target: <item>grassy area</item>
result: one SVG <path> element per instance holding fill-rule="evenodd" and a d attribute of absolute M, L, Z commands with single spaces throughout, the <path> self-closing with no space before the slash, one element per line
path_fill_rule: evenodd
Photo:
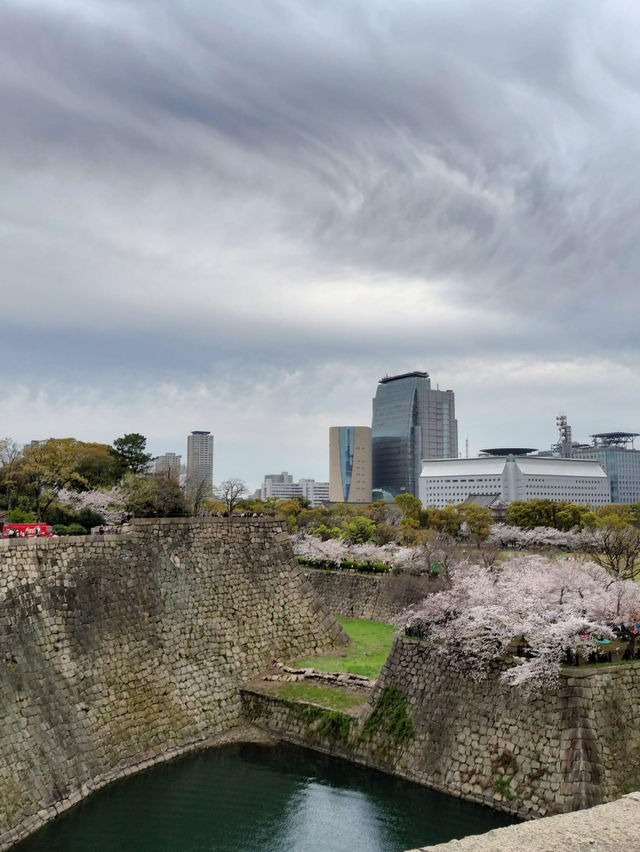
<path fill-rule="evenodd" d="M 302 682 L 300 683 L 280 683 L 273 686 L 269 691 L 273 694 L 284 699 L 309 702 L 320 705 L 329 709 L 342 711 L 347 713 L 360 710 L 366 702 L 368 697 L 368 692 L 350 692 L 345 689 Z"/>
<path fill-rule="evenodd" d="M 298 659 L 291 664 L 298 667 L 312 667 L 323 671 L 346 672 L 363 675 L 373 679 L 377 678 L 391 648 L 394 632 L 394 626 L 385 623 L 348 618 L 339 618 L 340 622 L 353 641 L 350 645 L 335 654 Z"/>

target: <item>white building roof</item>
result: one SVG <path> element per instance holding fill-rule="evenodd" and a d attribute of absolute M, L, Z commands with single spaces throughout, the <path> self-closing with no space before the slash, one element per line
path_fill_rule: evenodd
<path fill-rule="evenodd" d="M 501 475 L 505 469 L 506 457 L 492 457 L 488 456 L 469 459 L 455 459 L 423 460 L 421 476 L 430 477 L 478 476 Z"/>
<path fill-rule="evenodd" d="M 521 472 L 526 475 L 577 477 L 589 477 L 606 478 L 606 474 L 598 462 L 593 461 L 547 457 L 515 457 L 515 461 Z"/>

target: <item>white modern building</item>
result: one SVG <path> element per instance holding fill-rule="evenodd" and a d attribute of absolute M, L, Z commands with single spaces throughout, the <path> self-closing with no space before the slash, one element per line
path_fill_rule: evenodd
<path fill-rule="evenodd" d="M 318 506 L 328 502 L 330 487 L 329 482 L 319 482 L 313 479 L 300 479 L 299 484 L 302 490 L 302 496 L 309 501 L 312 507 Z"/>
<path fill-rule="evenodd" d="M 286 471 L 277 474 L 266 474 L 260 491 L 261 499 L 275 498 L 280 499 L 292 499 L 303 498 L 308 500 L 313 507 L 320 505 L 329 500 L 329 482 L 318 482 L 313 479 L 302 479 L 297 482 L 293 482 L 293 476 Z"/>
<path fill-rule="evenodd" d="M 505 503 L 535 499 L 564 500 L 596 508 L 610 503 L 610 489 L 609 478 L 599 463 L 592 460 L 522 455 L 506 452 L 502 454 L 490 454 L 468 459 L 423 460 L 419 487 L 419 496 L 423 506 L 442 507 L 463 502 L 471 495 L 497 495 Z"/>

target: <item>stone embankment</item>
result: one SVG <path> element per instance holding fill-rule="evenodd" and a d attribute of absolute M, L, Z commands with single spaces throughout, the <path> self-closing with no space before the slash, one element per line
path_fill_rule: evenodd
<path fill-rule="evenodd" d="M 209 519 L 137 520 L 126 533 L 91 537 L 0 541 L 0 850 L 107 782 L 189 750 L 211 743 L 242 721 L 239 686 L 282 659 L 321 652 L 346 639 L 343 630 L 319 599 L 297 564 L 281 521 L 270 519 Z"/>
<path fill-rule="evenodd" d="M 307 569 L 306 576 L 320 597 L 332 613 L 341 617 L 351 617 L 391 623 L 402 612 L 410 606 L 422 600 L 428 595 L 442 588 L 443 581 L 434 577 L 405 574 L 393 575 L 358 574 L 347 571 L 337 571 L 311 570 Z"/>
<path fill-rule="evenodd" d="M 567 814 L 559 815 L 535 821 L 493 830 L 483 835 L 469 836 L 463 839 L 421 848 L 409 852 L 636 852 L 640 847 L 640 793 L 632 793 L 614 802 Z"/>
<path fill-rule="evenodd" d="M 390 656 L 360 717 L 281 699 L 254 688 L 242 691 L 246 719 L 274 736 L 405 777 L 416 782 L 529 819 L 573 810 L 610 800 L 640 786 L 640 731 L 635 722 L 640 703 L 640 665 L 634 664 L 563 671 L 556 686 L 531 692 L 503 683 L 499 665 L 481 682 L 461 672 L 452 658 L 441 655 L 434 647 L 414 639 L 397 638 Z"/>

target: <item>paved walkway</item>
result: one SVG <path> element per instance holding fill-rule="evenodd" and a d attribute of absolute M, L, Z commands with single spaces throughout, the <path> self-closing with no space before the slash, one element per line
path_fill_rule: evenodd
<path fill-rule="evenodd" d="M 442 844 L 427 846 L 410 852 L 640 852 L 640 792 L 634 792 L 614 802 L 575 812 L 544 818 L 490 831 L 483 835 L 476 835 Z"/>

